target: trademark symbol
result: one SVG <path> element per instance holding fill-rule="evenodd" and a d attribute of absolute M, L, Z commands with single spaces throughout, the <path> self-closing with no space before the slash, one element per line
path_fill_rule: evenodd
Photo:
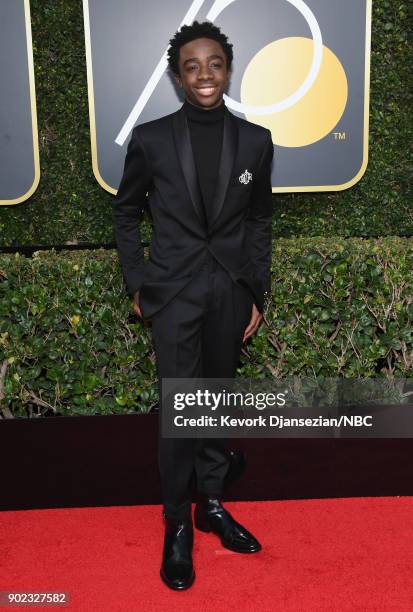
<path fill-rule="evenodd" d="M 346 132 L 333 132 L 334 141 L 335 140 L 346 140 Z"/>

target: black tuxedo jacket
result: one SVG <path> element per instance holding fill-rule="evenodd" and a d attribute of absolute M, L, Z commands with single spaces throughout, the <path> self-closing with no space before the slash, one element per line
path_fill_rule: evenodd
<path fill-rule="evenodd" d="M 270 292 L 272 205 L 271 166 L 274 150 L 270 130 L 235 116 L 225 106 L 222 149 L 209 227 L 205 225 L 200 192 L 185 111 L 182 107 L 175 112 L 161 118 L 138 125 L 133 129 L 125 160 L 123 176 L 113 203 L 114 232 L 124 280 L 131 297 L 139 290 L 139 302 L 143 318 L 149 318 L 175 296 L 197 271 L 208 249 L 230 275 L 234 282 L 241 283 L 252 293 L 258 310 L 262 312 L 265 295 Z M 153 220 L 153 228 L 149 261 L 145 261 L 140 234 L 138 217 L 147 200 Z"/>

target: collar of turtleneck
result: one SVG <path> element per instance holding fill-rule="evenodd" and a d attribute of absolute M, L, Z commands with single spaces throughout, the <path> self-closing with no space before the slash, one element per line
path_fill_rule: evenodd
<path fill-rule="evenodd" d="M 223 120 L 225 111 L 225 105 L 224 100 L 219 107 L 211 109 L 205 109 L 195 106 L 186 99 L 184 100 L 183 107 L 188 119 L 191 121 L 194 121 L 202 123 L 211 123 Z"/>

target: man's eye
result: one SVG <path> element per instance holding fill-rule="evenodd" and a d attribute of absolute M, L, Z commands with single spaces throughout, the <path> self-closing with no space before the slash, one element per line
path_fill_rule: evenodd
<path fill-rule="evenodd" d="M 223 66 L 219 63 L 213 63 L 210 65 L 217 68 L 221 68 Z M 191 71 L 197 68 L 197 65 L 193 65 L 188 67 L 188 70 Z"/>

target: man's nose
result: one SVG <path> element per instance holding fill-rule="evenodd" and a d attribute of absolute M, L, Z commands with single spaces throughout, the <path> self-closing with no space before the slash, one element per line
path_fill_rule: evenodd
<path fill-rule="evenodd" d="M 203 79 L 210 79 L 212 75 L 212 72 L 209 66 L 210 65 L 204 66 L 201 65 L 198 74 L 198 78 Z"/>

